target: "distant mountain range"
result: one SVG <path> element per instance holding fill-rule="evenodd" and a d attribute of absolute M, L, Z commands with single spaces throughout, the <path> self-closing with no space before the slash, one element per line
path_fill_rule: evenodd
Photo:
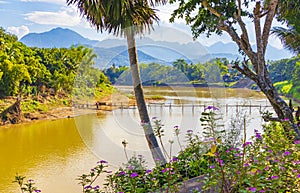
<path fill-rule="evenodd" d="M 234 43 L 226 43 L 218 42 L 210 46 L 204 46 L 199 42 L 197 41 L 185 43 L 172 42 L 159 40 L 160 41 L 154 40 L 148 37 L 137 38 L 137 43 L 139 62 L 142 63 L 149 63 L 154 62 L 167 65 L 171 65 L 176 59 L 184 59 L 189 62 L 203 62 L 217 57 L 221 58 L 225 57 L 230 60 L 234 60 L 237 58 L 241 58 L 241 56 L 238 52 L 238 46 Z M 96 66 L 100 68 L 105 68 L 115 64 L 116 66 L 125 65 L 129 65 L 129 62 L 126 43 L 125 39 L 109 39 L 101 41 L 93 40 L 88 39 L 69 29 L 56 28 L 47 32 L 39 33 L 29 33 L 19 40 L 30 47 L 50 48 L 55 47 L 59 48 L 64 47 L 69 47 L 72 45 L 84 45 L 93 48 L 98 55 L 96 62 Z M 278 49 L 268 45 L 266 56 L 267 60 L 278 60 L 284 58 L 288 58 L 293 55 L 284 49 Z M 168 28 L 168 33 L 176 33 L 176 31 L 171 31 Z"/>

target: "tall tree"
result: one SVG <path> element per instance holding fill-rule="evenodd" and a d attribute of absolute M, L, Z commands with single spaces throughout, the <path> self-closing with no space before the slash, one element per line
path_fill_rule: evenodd
<path fill-rule="evenodd" d="M 295 124 L 291 108 L 287 104 L 279 95 L 272 83 L 267 69 L 265 57 L 268 41 L 273 20 L 280 14 L 280 8 L 294 1 L 288 0 L 203 0 L 170 0 L 170 3 L 179 2 L 179 7 L 173 12 L 171 20 L 172 22 L 176 17 L 185 18 L 187 24 L 190 25 L 194 38 L 196 38 L 201 34 L 205 33 L 209 37 L 212 33 L 221 34 L 225 31 L 239 47 L 240 51 L 247 57 L 243 62 L 236 62 L 235 67 L 236 69 L 254 81 L 266 96 L 276 112 L 278 120 L 288 118 L 291 125 L 294 129 L 298 138 L 300 138 L 300 133 L 297 125 Z M 249 28 L 253 23 L 256 45 L 256 51 L 251 47 L 249 33 L 250 33 Z M 297 0 L 295 5 L 294 9 L 300 9 L 299 0 Z M 254 21 L 250 23 L 244 21 L 246 19 Z M 250 60 L 251 64 L 248 61 Z"/>
<path fill-rule="evenodd" d="M 151 6 L 158 3 L 165 3 L 165 0 L 153 0 L 149 1 L 145 0 L 114 0 L 116 1 L 108 0 L 67 0 L 67 4 L 77 6 L 81 13 L 97 30 L 101 32 L 105 30 L 116 35 L 123 35 L 126 37 L 130 62 L 130 67 L 132 75 L 135 96 L 141 121 L 143 125 L 146 138 L 153 157 L 155 160 L 159 160 L 163 163 L 165 163 L 165 159 L 158 144 L 151 126 L 149 117 L 144 97 L 140 75 L 138 64 L 138 60 L 136 47 L 135 36 L 151 29 L 153 22 L 159 20 L 154 10 Z"/>

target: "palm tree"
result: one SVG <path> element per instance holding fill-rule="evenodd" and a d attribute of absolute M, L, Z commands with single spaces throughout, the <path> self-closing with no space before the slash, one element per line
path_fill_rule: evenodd
<path fill-rule="evenodd" d="M 137 52 L 136 47 L 135 36 L 151 30 L 153 22 L 158 22 L 159 19 L 156 14 L 154 9 L 150 7 L 160 3 L 166 3 L 166 0 L 112 0 L 67 0 L 67 4 L 77 6 L 82 16 L 86 18 L 97 30 L 101 32 L 105 30 L 116 35 L 126 36 L 129 56 L 135 96 L 141 121 L 143 125 L 146 139 L 154 160 L 158 160 L 163 165 L 166 161 L 158 144 L 151 125 L 144 97 L 139 70 Z"/>
<path fill-rule="evenodd" d="M 275 34 L 280 39 L 283 44 L 285 48 L 297 54 L 300 54 L 300 31 L 297 31 L 295 27 L 284 28 L 282 27 L 274 27 L 272 31 L 272 34 Z"/>
<path fill-rule="evenodd" d="M 299 19 L 300 15 L 300 10 L 298 7 L 299 1 L 289 1 L 288 3 L 284 1 L 279 1 L 280 8 L 278 11 L 278 20 L 286 24 L 288 28 L 278 27 L 274 27 L 272 30 L 272 34 L 274 34 L 280 39 L 283 44 L 285 48 L 296 54 L 300 54 L 300 23 Z"/>

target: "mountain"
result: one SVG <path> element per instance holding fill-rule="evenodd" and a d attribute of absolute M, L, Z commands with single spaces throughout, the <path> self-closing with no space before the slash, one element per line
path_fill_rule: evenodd
<path fill-rule="evenodd" d="M 211 53 L 214 56 L 222 56 L 222 55 L 228 58 L 233 60 L 237 58 L 242 58 L 238 51 L 238 46 L 234 43 L 232 42 L 228 43 L 218 42 L 205 48 L 209 51 L 207 52 Z M 266 55 L 266 59 L 269 60 L 279 60 L 285 58 L 289 58 L 293 56 L 290 52 L 284 49 L 279 49 L 274 47 L 270 45 L 267 46 Z M 256 50 L 256 46 L 254 45 L 252 45 L 252 49 L 255 51 Z"/>
<path fill-rule="evenodd" d="M 93 47 L 94 51 L 96 52 L 98 56 L 95 61 L 96 65 L 96 67 L 101 68 L 101 69 L 110 67 L 113 63 L 117 66 L 124 66 L 122 65 L 128 66 L 130 65 L 127 48 L 126 46 L 116 46 L 118 47 L 107 48 L 97 47 Z M 144 53 L 143 51 L 137 50 L 138 58 L 140 63 L 157 63 L 167 65 L 171 65 L 172 63 L 156 58 Z"/>
<path fill-rule="evenodd" d="M 64 47 L 70 47 L 71 45 L 82 44 L 94 45 L 99 41 L 92 40 L 85 38 L 79 34 L 69 29 L 57 28 L 56 28 L 47 32 L 39 33 L 30 33 L 21 38 L 20 41 L 28 46 L 33 47 L 50 48 L 55 47 L 59 48 Z"/>
<path fill-rule="evenodd" d="M 173 62 L 178 59 L 185 59 L 186 61 L 195 63 L 199 62 L 203 62 L 217 57 L 221 58 L 225 57 L 230 60 L 234 60 L 238 58 L 242 59 L 242 56 L 239 54 L 237 45 L 233 42 L 229 43 L 218 42 L 210 46 L 203 46 L 199 41 L 188 41 L 188 37 L 181 32 L 178 32 L 177 36 L 183 37 L 180 42 L 172 41 L 172 38 L 167 38 L 173 36 L 177 33 L 174 29 L 168 29 L 162 28 L 156 32 L 154 35 L 136 39 L 138 51 L 138 58 L 140 63 L 149 63 L 154 62 L 167 65 L 172 65 Z M 69 47 L 72 45 L 84 45 L 93 48 L 98 55 L 96 62 L 96 66 L 100 68 L 105 68 L 113 64 L 117 66 L 124 65 L 129 65 L 126 40 L 124 39 L 107 39 L 102 41 L 92 40 L 88 39 L 69 29 L 56 28 L 47 32 L 39 33 L 31 33 L 24 36 L 20 41 L 31 47 L 42 47 L 46 48 L 57 47 Z M 293 56 L 286 50 L 282 49 L 278 49 L 269 45 L 267 49 L 266 59 L 271 60 L 277 60 Z"/>

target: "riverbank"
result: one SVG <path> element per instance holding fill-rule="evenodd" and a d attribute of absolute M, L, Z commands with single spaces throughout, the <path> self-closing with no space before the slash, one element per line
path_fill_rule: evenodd
<path fill-rule="evenodd" d="M 112 104 L 122 104 L 122 108 L 127 108 L 131 106 L 135 106 L 136 102 L 134 96 L 126 96 L 123 94 L 117 92 L 107 95 L 98 100 L 92 99 L 94 100 L 73 101 L 70 99 L 62 99 L 56 100 L 55 104 L 50 102 L 46 103 L 40 103 L 35 100 L 24 100 L 21 105 L 23 110 L 25 109 L 19 122 L 18 123 L 14 123 L 0 119 L 0 126 L 7 126 L 9 125 L 27 123 L 36 121 L 47 120 L 53 120 L 57 119 L 70 118 L 83 115 L 97 113 L 104 113 L 121 107 L 116 106 Z M 10 99 L 1 100 L 0 107 L 1 113 L 3 113 L 3 109 L 6 109 L 13 105 L 16 99 L 14 98 L 8 98 Z M 157 102 L 165 100 L 165 98 L 161 96 L 155 95 L 156 96 L 145 97 L 146 102 L 149 103 Z M 101 105 L 97 107 L 95 103 L 100 101 Z M 31 107 L 33 102 L 35 104 L 35 108 Z"/>

